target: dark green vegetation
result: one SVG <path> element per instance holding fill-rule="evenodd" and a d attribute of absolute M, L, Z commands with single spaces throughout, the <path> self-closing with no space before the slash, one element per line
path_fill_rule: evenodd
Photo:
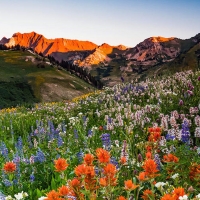
<path fill-rule="evenodd" d="M 0 108 L 20 105 L 26 103 L 31 103 L 45 101 L 51 101 L 70 100 L 75 97 L 81 95 L 90 91 L 91 86 L 75 76 L 64 70 L 60 69 L 55 65 L 54 66 L 49 63 L 47 59 L 37 55 L 32 54 L 27 51 L 1 50 L 0 54 Z"/>
<path fill-rule="evenodd" d="M 22 105 L 22 104 L 29 105 L 34 103 L 38 101 L 35 96 L 31 87 L 26 80 L 21 80 L 19 79 L 15 81 L 5 82 L 1 81 L 0 84 L 0 109 L 2 108 L 15 106 Z"/>

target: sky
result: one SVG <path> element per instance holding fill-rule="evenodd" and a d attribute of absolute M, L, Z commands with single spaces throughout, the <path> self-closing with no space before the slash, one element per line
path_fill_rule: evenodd
<path fill-rule="evenodd" d="M 112 45 L 117 45 L 122 44 L 129 47 L 133 47 L 145 39 L 153 36 L 172 37 L 177 37 L 182 39 L 186 39 L 194 36 L 198 33 L 200 33 L 200 0 L 0 0 L 0 39 L 5 36 L 5 37 L 10 38 L 15 32 L 26 33 L 34 31 L 45 36 L 47 38 L 59 38 L 74 39 L 86 41 L 90 41 L 98 45 L 105 43 Z"/>

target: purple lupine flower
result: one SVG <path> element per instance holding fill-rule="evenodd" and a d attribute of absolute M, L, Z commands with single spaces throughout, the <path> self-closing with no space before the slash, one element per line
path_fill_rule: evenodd
<path fill-rule="evenodd" d="M 89 130 L 88 131 L 88 137 L 92 137 L 93 133 L 91 129 Z"/>
<path fill-rule="evenodd" d="M 34 182 L 35 178 L 34 174 L 32 173 L 30 176 L 30 182 Z"/>
<path fill-rule="evenodd" d="M 14 154 L 13 158 L 13 162 L 16 164 L 20 163 L 21 159 L 19 155 L 18 154 L 17 152 L 16 154 Z"/>
<path fill-rule="evenodd" d="M 112 164 L 118 169 L 119 169 L 119 164 L 116 159 L 117 158 L 111 157 L 110 162 Z"/>
<path fill-rule="evenodd" d="M 19 181 L 21 176 L 20 168 L 20 164 L 18 164 L 20 163 L 16 164 L 16 182 L 15 180 L 16 184 L 15 182 L 16 185 L 18 183 L 18 179 Z"/>
<path fill-rule="evenodd" d="M 0 153 L 3 157 L 7 159 L 8 157 L 8 150 L 4 142 L 1 142 L 0 147 Z"/>
<path fill-rule="evenodd" d="M 84 122 L 85 122 L 87 118 L 86 116 L 82 116 L 83 123 Z"/>
<path fill-rule="evenodd" d="M 183 104 L 183 100 L 180 100 L 179 103 L 180 106 L 184 105 Z"/>
<path fill-rule="evenodd" d="M 4 185 L 7 187 L 13 186 L 12 185 L 12 184 L 8 179 L 4 179 L 6 180 L 3 180 Z"/>
<path fill-rule="evenodd" d="M 63 140 L 61 136 L 58 136 L 57 141 L 58 148 L 62 146 L 63 144 Z"/>
<path fill-rule="evenodd" d="M 142 162 L 143 159 L 141 154 L 138 154 L 137 158 L 138 160 L 138 162 Z"/>
<path fill-rule="evenodd" d="M 155 154 L 154 159 L 154 160 L 157 165 L 157 169 L 160 171 L 162 169 L 161 166 L 161 162 L 159 156 L 159 154 Z"/>
<path fill-rule="evenodd" d="M 62 132 L 66 132 L 66 127 L 64 121 L 62 124 Z"/>
<path fill-rule="evenodd" d="M 16 148 L 18 152 L 22 153 L 23 148 L 23 144 L 21 136 L 20 136 L 17 141 L 15 145 Z"/>
<path fill-rule="evenodd" d="M 104 133 L 106 134 L 102 134 L 101 137 L 102 142 L 105 149 L 109 151 L 111 146 L 110 134 L 108 133 Z"/>
<path fill-rule="evenodd" d="M 200 75 L 198 78 L 198 81 L 200 81 Z"/>
<path fill-rule="evenodd" d="M 18 180 L 16 179 L 13 180 L 13 185 L 17 185 L 18 184 Z"/>
<path fill-rule="evenodd" d="M 0 193 L 0 200 L 5 200 L 5 196 L 6 197 L 1 191 Z"/>
<path fill-rule="evenodd" d="M 122 77 L 121 76 L 121 81 L 124 82 L 124 78 Z"/>
<path fill-rule="evenodd" d="M 174 140 L 175 139 L 175 135 L 169 133 L 165 136 L 166 140 Z"/>
<path fill-rule="evenodd" d="M 181 137 L 181 141 L 185 143 L 188 143 L 190 138 L 189 124 L 188 123 L 185 119 L 184 122 L 182 124 Z"/>
<path fill-rule="evenodd" d="M 39 147 L 38 150 L 36 154 L 36 156 L 34 156 L 34 162 L 40 162 L 41 163 L 45 161 L 45 155 Z"/>
<path fill-rule="evenodd" d="M 100 169 L 97 167 L 95 167 L 94 170 L 95 170 L 95 174 L 98 176 L 100 172 Z"/>
<path fill-rule="evenodd" d="M 74 138 L 77 139 L 78 139 L 78 132 L 75 128 L 74 130 Z"/>
<path fill-rule="evenodd" d="M 112 118 L 108 117 L 108 123 L 112 123 Z"/>
<path fill-rule="evenodd" d="M 84 154 L 82 151 L 83 150 L 79 150 L 81 151 L 76 154 L 79 162 L 80 164 L 82 162 Z"/>

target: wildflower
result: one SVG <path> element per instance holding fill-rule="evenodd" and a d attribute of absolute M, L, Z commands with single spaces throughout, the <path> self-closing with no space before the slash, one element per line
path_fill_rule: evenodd
<path fill-rule="evenodd" d="M 34 174 L 31 174 L 30 177 L 30 182 L 34 182 L 35 178 Z"/>
<path fill-rule="evenodd" d="M 166 162 L 173 162 L 177 163 L 179 160 L 179 158 L 178 158 L 172 154 L 167 154 L 169 155 L 164 155 L 163 157 L 163 161 Z"/>
<path fill-rule="evenodd" d="M 182 106 L 183 104 L 183 100 L 180 100 L 179 102 L 179 106 Z"/>
<path fill-rule="evenodd" d="M 126 180 L 128 181 L 124 181 L 125 186 L 125 190 L 135 190 L 138 186 L 139 188 L 139 185 L 135 185 L 132 181 L 133 180 Z"/>
<path fill-rule="evenodd" d="M 22 191 L 22 192 L 14 195 L 16 199 L 16 200 L 20 200 L 28 196 L 28 194 L 27 193 Z"/>
<path fill-rule="evenodd" d="M 12 184 L 8 179 L 4 179 L 6 180 L 3 180 L 4 185 L 7 187 L 13 186 L 12 185 Z"/>
<path fill-rule="evenodd" d="M 46 200 L 48 198 L 43 196 L 39 198 L 37 199 L 39 200 Z"/>
<path fill-rule="evenodd" d="M 40 162 L 41 163 L 45 161 L 45 155 L 39 147 L 38 150 L 36 154 L 36 156 L 34 156 L 34 162 Z"/>
<path fill-rule="evenodd" d="M 44 200 L 61 200 L 63 199 L 59 197 L 59 193 L 54 190 L 53 190 L 48 193 L 47 194 L 47 198 Z"/>
<path fill-rule="evenodd" d="M 115 166 L 116 166 L 117 169 L 119 169 L 119 164 L 115 157 L 111 157 L 110 162 L 112 164 Z"/>
<path fill-rule="evenodd" d="M 170 194 L 166 194 L 160 199 L 163 200 L 174 200 L 173 196 Z"/>
<path fill-rule="evenodd" d="M 143 158 L 142 160 L 142 155 L 140 154 L 139 153 L 137 157 L 138 161 L 138 162 L 142 162 Z"/>
<path fill-rule="evenodd" d="M 175 174 L 170 178 L 175 179 L 180 176 L 179 175 L 178 173 L 177 173 Z"/>
<path fill-rule="evenodd" d="M 182 195 L 184 196 L 181 196 L 180 195 L 179 200 L 188 200 L 188 196 L 186 195 Z"/>
<path fill-rule="evenodd" d="M 182 142 L 187 143 L 189 142 L 190 134 L 189 129 L 189 125 L 187 121 L 185 119 L 184 122 L 182 124 L 181 139 Z"/>
<path fill-rule="evenodd" d="M 0 196 L 0 199 L 3 200 L 13 200 L 12 196 L 8 195 L 9 196 L 3 197 Z"/>
<path fill-rule="evenodd" d="M 143 192 L 142 199 L 144 200 L 148 200 L 152 199 L 152 198 L 154 195 L 152 191 L 148 189 L 144 191 Z"/>
<path fill-rule="evenodd" d="M 56 164 L 54 166 L 56 170 L 54 171 L 61 172 L 66 170 L 68 166 L 67 161 L 63 158 L 59 158 L 53 162 Z"/>
<path fill-rule="evenodd" d="M 139 181 L 143 181 L 147 179 L 146 174 L 145 172 L 140 172 L 138 177 Z"/>
<path fill-rule="evenodd" d="M 104 148 L 109 151 L 111 146 L 110 134 L 106 133 L 104 134 L 102 134 L 101 138 L 103 145 Z"/>
<path fill-rule="evenodd" d="M 157 165 L 154 160 L 150 159 L 149 159 L 145 161 L 143 166 L 142 166 L 145 172 L 148 177 L 152 178 L 159 175 L 155 174 L 158 172 Z"/>
<path fill-rule="evenodd" d="M 97 148 L 99 149 L 96 149 L 96 153 L 99 161 L 101 163 L 108 163 L 110 160 L 110 156 L 109 152 L 101 148 Z"/>
<path fill-rule="evenodd" d="M 83 156 L 84 155 L 81 149 L 77 154 L 76 153 L 79 163 L 82 162 Z"/>
<path fill-rule="evenodd" d="M 58 136 L 57 140 L 57 144 L 58 148 L 62 146 L 64 142 L 63 141 L 62 137 L 60 136 Z"/>
<path fill-rule="evenodd" d="M 85 164 L 88 165 L 92 165 L 93 159 L 94 161 L 94 156 L 91 154 L 85 154 L 84 159 Z"/>
<path fill-rule="evenodd" d="M 155 154 L 154 159 L 154 160 L 157 165 L 157 169 L 160 170 L 161 170 L 161 162 L 159 156 L 159 154 Z"/>
<path fill-rule="evenodd" d="M 113 164 L 109 163 L 110 164 L 106 164 L 108 165 L 104 167 L 104 173 L 103 171 L 104 175 L 106 175 L 108 177 L 113 177 L 117 171 L 115 166 Z"/>
<path fill-rule="evenodd" d="M 200 198 L 200 193 L 196 196 L 197 200 L 199 200 Z"/>
<path fill-rule="evenodd" d="M 150 153 L 149 150 L 146 154 L 146 159 L 151 159 L 152 157 L 151 151 Z"/>
<path fill-rule="evenodd" d="M 180 187 L 176 188 L 175 188 L 172 194 L 173 194 L 173 198 L 176 200 L 180 200 L 179 199 L 180 196 L 184 196 L 185 194 L 184 188 Z"/>
<path fill-rule="evenodd" d="M 155 184 L 155 187 L 159 188 L 164 186 L 165 185 L 167 184 L 163 182 L 159 182 Z"/>
<path fill-rule="evenodd" d="M 1 142 L 0 149 L 0 154 L 4 156 L 4 158 L 7 158 L 8 156 L 8 150 L 4 142 Z"/>
<path fill-rule="evenodd" d="M 126 164 L 126 157 L 122 156 L 120 159 L 120 163 L 123 165 Z"/>
<path fill-rule="evenodd" d="M 104 178 L 100 178 L 99 181 L 100 185 L 104 187 L 106 187 L 108 184 L 106 178 L 107 177 L 102 177 Z"/>
<path fill-rule="evenodd" d="M 17 141 L 15 145 L 16 149 L 20 152 L 21 152 L 23 148 L 23 144 L 21 136 L 20 136 Z"/>
<path fill-rule="evenodd" d="M 68 195 L 69 191 L 69 188 L 67 186 L 63 185 L 62 186 L 58 188 L 58 192 L 60 196 L 64 196 Z"/>
<path fill-rule="evenodd" d="M 86 171 L 86 165 L 84 164 L 80 164 L 82 165 L 79 165 L 76 167 L 74 171 L 75 171 L 76 176 L 80 176 L 85 175 Z"/>
<path fill-rule="evenodd" d="M 15 171 L 16 171 L 16 164 L 12 162 L 6 162 L 4 165 L 3 169 L 5 172 L 6 173 L 11 173 Z"/>
<path fill-rule="evenodd" d="M 190 173 L 189 174 L 190 180 L 195 181 L 200 181 L 200 164 L 194 163 L 190 166 L 189 170 L 190 168 Z"/>
<path fill-rule="evenodd" d="M 75 178 L 71 180 L 69 184 L 71 187 L 75 188 L 80 186 L 80 181 L 76 178 Z"/>
<path fill-rule="evenodd" d="M 124 196 L 120 196 L 116 199 L 119 200 L 127 200 Z"/>

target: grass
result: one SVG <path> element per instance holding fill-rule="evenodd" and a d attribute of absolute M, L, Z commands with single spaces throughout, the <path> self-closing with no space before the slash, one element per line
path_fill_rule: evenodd
<path fill-rule="evenodd" d="M 14 82 L 19 80 L 24 79 L 33 91 L 33 96 L 40 101 L 47 101 L 69 100 L 78 95 L 84 94 L 89 92 L 88 88 L 94 88 L 82 80 L 64 70 L 59 70 L 55 67 L 49 65 L 44 62 L 36 56 L 26 51 L 9 51 L 0 51 L 0 75 L 1 73 L 0 81 L 5 82 Z M 56 92 L 56 96 L 49 96 L 47 92 L 45 94 L 45 89 L 47 85 L 56 85 L 54 92 Z M 70 95 L 66 94 L 69 89 Z M 63 93 L 62 90 L 65 90 L 64 94 Z M 11 107 L 12 103 L 9 104 Z M 60 95 L 62 93 L 63 95 Z"/>
<path fill-rule="evenodd" d="M 29 108 L 21 107 L 0 110 L 0 158 L 0 196 L 6 196 L 11 195 L 13 200 L 15 194 L 25 192 L 23 199 L 36 200 L 43 196 L 52 199 L 52 195 L 59 196 L 63 199 L 69 200 L 71 195 L 77 200 L 128 200 L 132 199 L 139 200 L 160 200 L 167 199 L 166 194 L 174 200 L 178 200 L 185 194 L 188 200 L 200 200 L 199 182 L 200 157 L 200 95 L 199 91 L 200 83 L 200 71 L 186 71 L 167 76 L 163 76 L 153 80 L 148 78 L 145 82 L 131 83 L 127 82 L 93 93 L 87 94 L 74 99 L 70 102 L 63 102 L 41 103 Z M 7 166 L 9 162 L 16 167 L 10 173 Z M 65 194 L 61 193 L 61 186 L 65 187 Z"/>

